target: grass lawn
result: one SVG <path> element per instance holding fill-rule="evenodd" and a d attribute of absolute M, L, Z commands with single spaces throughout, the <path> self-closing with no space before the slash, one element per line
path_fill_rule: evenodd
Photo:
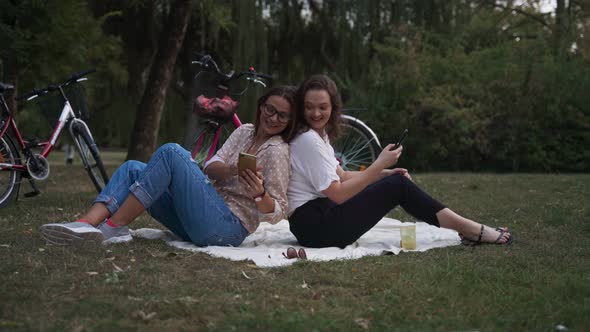
<path fill-rule="evenodd" d="M 248 262 L 236 262 L 178 250 L 158 241 L 136 239 L 130 243 L 107 246 L 57 247 L 45 246 L 38 233 L 40 224 L 75 219 L 96 195 L 87 176 L 79 165 L 66 167 L 58 157 L 53 163 L 49 179 L 39 185 L 43 193 L 35 198 L 22 199 L 0 212 L 0 330 L 259 330 L 358 330 L 412 331 L 417 330 L 470 331 L 507 330 L 554 331 L 561 325 L 571 331 L 589 331 L 590 324 L 590 175 L 520 174 L 473 174 L 467 173 L 413 174 L 417 183 L 458 212 L 491 225 L 508 225 L 517 239 L 512 246 L 449 247 L 425 252 L 371 257 L 351 261 L 301 262 L 286 268 L 261 269 Z M 132 227 L 161 227 L 148 216 L 142 216 Z M 114 154 L 108 157 L 108 168 L 112 173 L 122 155 Z M 390 216 L 406 221 L 411 218 L 396 210 Z M 24 182 L 21 193 L 30 190 Z"/>

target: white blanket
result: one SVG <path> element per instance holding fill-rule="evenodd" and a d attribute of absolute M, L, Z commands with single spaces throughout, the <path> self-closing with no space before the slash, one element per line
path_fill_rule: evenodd
<path fill-rule="evenodd" d="M 293 264 L 298 259 L 287 259 L 283 255 L 291 245 L 297 249 L 301 247 L 289 230 L 288 221 L 283 220 L 275 225 L 264 223 L 238 247 L 224 247 L 218 246 L 198 247 L 189 242 L 181 241 L 170 232 L 156 229 L 144 228 L 132 231 L 132 236 L 150 239 L 162 239 L 172 246 L 181 249 L 209 254 L 215 257 L 221 257 L 233 260 L 250 260 L 260 267 L 275 267 Z M 342 249 L 336 247 L 322 248 L 305 248 L 308 259 L 312 261 L 325 261 L 339 259 L 356 259 L 369 255 L 380 255 L 386 253 L 396 254 L 407 249 L 400 248 L 400 234 L 399 227 L 405 224 L 413 225 L 415 223 L 403 223 L 397 220 L 389 218 L 383 218 L 378 224 L 354 243 Z M 460 244 L 458 234 L 454 231 L 438 228 L 422 222 L 416 222 L 417 249 L 414 251 L 424 251 L 435 248 Z"/>

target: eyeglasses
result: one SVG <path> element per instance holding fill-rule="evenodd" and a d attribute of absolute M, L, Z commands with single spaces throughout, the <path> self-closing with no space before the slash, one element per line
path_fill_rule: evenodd
<path fill-rule="evenodd" d="M 271 117 L 275 115 L 276 113 L 277 117 L 277 118 L 280 123 L 288 123 L 291 118 L 291 114 L 287 112 L 279 112 L 274 106 L 267 104 L 263 104 L 262 106 L 262 110 L 266 116 Z"/>

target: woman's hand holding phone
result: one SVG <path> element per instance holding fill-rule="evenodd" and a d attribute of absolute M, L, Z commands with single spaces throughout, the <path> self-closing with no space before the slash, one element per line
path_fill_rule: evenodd
<path fill-rule="evenodd" d="M 262 167 L 258 166 L 255 172 L 248 168 L 243 170 L 239 175 L 239 181 L 243 184 L 248 195 L 253 198 L 258 196 L 264 193 L 265 189 L 264 190 L 264 185 L 262 173 Z"/>
<path fill-rule="evenodd" d="M 403 150 L 402 144 L 408 134 L 408 129 L 405 129 L 400 136 L 395 144 L 390 144 L 386 146 L 378 157 L 376 162 L 379 161 L 384 164 L 383 169 L 388 168 L 396 164 Z"/>
<path fill-rule="evenodd" d="M 375 162 L 380 164 L 383 169 L 388 168 L 396 164 L 403 151 L 403 146 L 400 146 L 394 150 L 395 144 L 388 144 L 383 150 L 380 154 Z"/>

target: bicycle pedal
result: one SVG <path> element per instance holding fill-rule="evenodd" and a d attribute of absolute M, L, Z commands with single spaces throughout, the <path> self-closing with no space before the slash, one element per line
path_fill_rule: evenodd
<path fill-rule="evenodd" d="M 38 189 L 37 191 L 33 191 L 26 193 L 24 193 L 24 197 L 27 198 L 35 197 L 36 196 L 40 194 L 41 193 Z"/>
<path fill-rule="evenodd" d="M 32 191 L 27 193 L 24 193 L 24 197 L 28 198 L 36 196 L 40 194 L 41 192 L 38 188 L 36 184 L 32 178 L 29 178 L 29 183 L 32 189 Z"/>

